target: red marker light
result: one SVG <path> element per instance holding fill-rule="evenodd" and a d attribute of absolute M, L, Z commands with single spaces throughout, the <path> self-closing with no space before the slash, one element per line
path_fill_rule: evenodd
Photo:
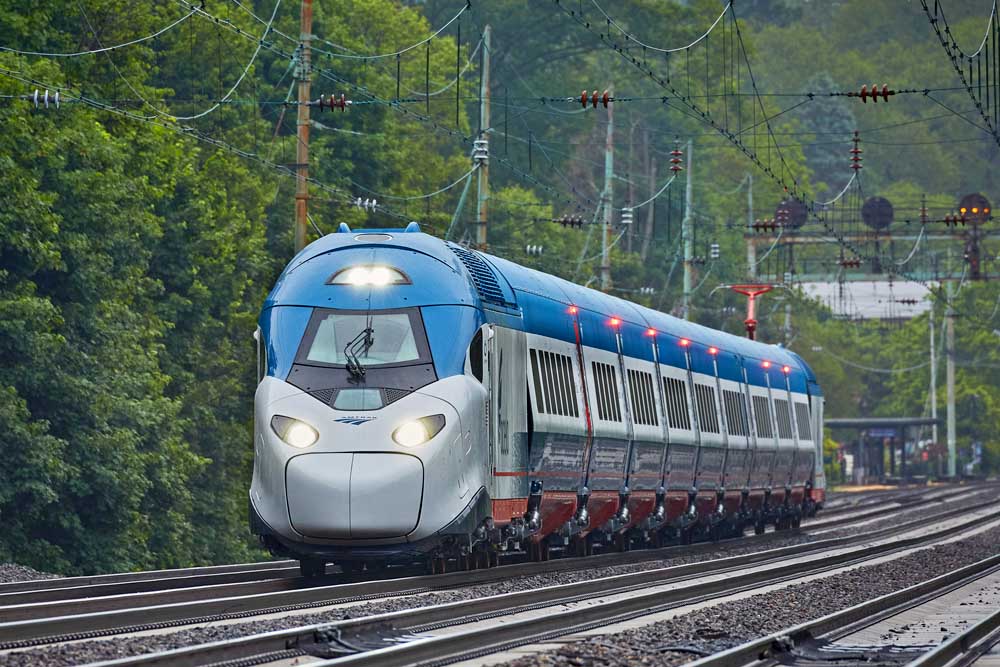
<path fill-rule="evenodd" d="M 652 328 L 648 328 L 646 331 L 646 335 L 649 336 L 655 336 L 656 334 L 656 330 Z"/>
<path fill-rule="evenodd" d="M 621 320 L 619 318 L 613 317 L 609 320 L 609 325 L 613 327 L 617 327 L 621 324 Z"/>
<path fill-rule="evenodd" d="M 790 366 L 786 366 L 788 365 L 784 366 L 783 366 L 782 370 L 786 375 L 789 374 L 790 374 L 791 370 Z"/>
<path fill-rule="evenodd" d="M 685 338 L 681 338 L 679 342 L 680 346 L 684 347 L 688 347 L 691 343 L 690 340 L 689 340 Z"/>
<path fill-rule="evenodd" d="M 578 308 L 575 306 L 570 306 L 568 310 L 569 314 L 574 315 L 578 314 Z"/>
<path fill-rule="evenodd" d="M 708 349 L 708 353 L 713 356 L 717 355 L 719 351 L 718 348 L 714 347 L 709 347 Z"/>
<path fill-rule="evenodd" d="M 770 368 L 771 364 L 771 362 L 766 360 L 762 362 L 762 367 L 766 369 Z"/>

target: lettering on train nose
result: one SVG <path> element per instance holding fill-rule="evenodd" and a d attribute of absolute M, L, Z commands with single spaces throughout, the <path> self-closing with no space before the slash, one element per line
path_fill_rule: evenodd
<path fill-rule="evenodd" d="M 336 422 L 357 426 L 376 419 L 376 417 L 370 416 L 347 416 L 349 417 L 340 418 L 333 420 Z"/>

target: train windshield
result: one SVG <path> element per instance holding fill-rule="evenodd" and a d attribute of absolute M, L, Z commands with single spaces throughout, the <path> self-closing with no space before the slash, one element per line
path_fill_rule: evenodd
<path fill-rule="evenodd" d="M 298 354 L 298 364 L 348 366 L 354 360 L 365 366 L 400 365 L 429 362 L 430 358 L 422 321 L 418 308 L 392 311 L 343 311 L 323 309 L 315 309 Z"/>

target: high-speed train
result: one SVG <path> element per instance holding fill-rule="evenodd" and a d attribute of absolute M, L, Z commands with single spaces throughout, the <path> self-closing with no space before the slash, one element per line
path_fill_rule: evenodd
<path fill-rule="evenodd" d="M 825 484 L 821 453 L 823 397 L 812 370 L 791 351 L 713 330 L 424 233 L 413 222 L 404 229 L 351 231 L 346 225 L 306 247 L 286 267 L 263 306 L 258 331 L 259 384 L 255 393 L 254 464 L 250 498 L 250 528 L 273 553 L 299 558 L 304 576 L 320 575 L 331 561 L 350 571 L 396 562 L 426 562 L 431 570 L 494 565 L 505 552 L 544 561 L 553 551 L 584 555 L 595 549 L 625 549 L 741 534 L 746 528 L 791 527 L 823 505 Z"/>

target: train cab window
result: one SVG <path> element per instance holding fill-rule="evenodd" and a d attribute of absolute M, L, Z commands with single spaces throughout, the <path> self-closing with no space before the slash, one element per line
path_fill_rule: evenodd
<path fill-rule="evenodd" d="M 654 386 L 652 375 L 646 372 L 628 369 L 629 388 L 634 422 L 641 425 L 658 426 L 659 422 L 655 403 Z"/>
<path fill-rule="evenodd" d="M 403 365 L 431 361 L 419 309 L 414 308 L 400 311 L 341 311 L 315 308 L 295 361 L 300 364 L 319 365 L 347 365 L 350 357 L 356 356 L 358 362 L 366 367 L 385 365 Z"/>
<path fill-rule="evenodd" d="M 598 410 L 598 418 L 605 421 L 621 422 L 621 409 L 617 385 L 616 372 L 612 365 L 594 361 L 592 365 L 595 392 L 597 396 Z"/>
<path fill-rule="evenodd" d="M 469 348 L 469 353 L 470 369 L 472 374 L 478 381 L 482 383 L 484 378 L 483 371 L 483 358 L 484 354 L 483 345 L 483 332 L 481 328 L 475 333 Z"/>
<path fill-rule="evenodd" d="M 779 437 L 783 439 L 791 439 L 793 435 L 788 401 L 781 399 L 775 399 L 775 406 Z"/>
<path fill-rule="evenodd" d="M 752 396 L 753 402 L 753 410 L 757 432 L 757 436 L 761 438 L 773 438 L 774 436 L 770 414 L 768 397 L 758 396 Z"/>
<path fill-rule="evenodd" d="M 534 386 L 538 412 L 577 418 L 580 414 L 572 376 L 572 361 L 569 356 L 538 349 L 530 348 L 530 357 L 532 368 L 532 379 Z"/>
<path fill-rule="evenodd" d="M 266 343 L 263 339 L 263 334 L 261 330 L 257 329 L 254 336 L 257 346 L 257 379 L 259 384 L 267 374 L 267 347 Z"/>
<path fill-rule="evenodd" d="M 804 402 L 795 402 L 795 413 L 800 440 L 812 440 L 811 436 L 810 419 L 808 407 Z"/>
<path fill-rule="evenodd" d="M 663 388 L 667 406 L 667 414 L 670 427 L 675 429 L 690 430 L 691 426 L 689 408 L 685 383 L 680 379 L 668 377 L 663 377 Z"/>
<path fill-rule="evenodd" d="M 695 389 L 698 411 L 698 423 L 701 431 L 711 433 L 719 433 L 721 432 L 715 398 L 715 388 L 701 383 L 695 383 Z"/>

